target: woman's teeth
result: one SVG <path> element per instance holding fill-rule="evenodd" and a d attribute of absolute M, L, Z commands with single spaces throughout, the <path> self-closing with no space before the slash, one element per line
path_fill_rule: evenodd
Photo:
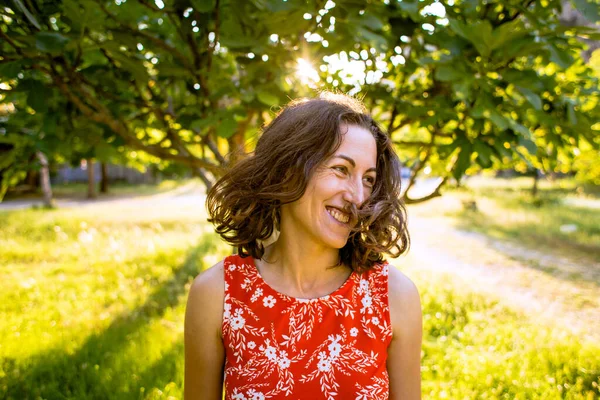
<path fill-rule="evenodd" d="M 347 223 L 349 220 L 349 216 L 346 214 L 342 213 L 335 209 L 331 208 L 327 208 L 327 210 L 332 217 L 338 221 L 342 223 Z"/>

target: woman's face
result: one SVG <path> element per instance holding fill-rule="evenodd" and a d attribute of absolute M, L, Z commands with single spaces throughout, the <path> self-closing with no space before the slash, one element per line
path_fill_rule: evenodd
<path fill-rule="evenodd" d="M 351 215 L 347 210 L 352 203 L 359 208 L 371 195 L 376 178 L 376 171 L 377 151 L 375 139 L 369 130 L 355 125 L 342 125 L 342 143 L 333 155 L 322 163 L 309 181 L 305 193 L 298 201 L 282 206 L 281 213 L 281 226 L 282 232 L 288 226 L 293 227 L 295 234 L 306 235 L 317 244 L 338 249 L 342 248 L 347 242 L 351 228 L 358 222 L 351 220 Z"/>

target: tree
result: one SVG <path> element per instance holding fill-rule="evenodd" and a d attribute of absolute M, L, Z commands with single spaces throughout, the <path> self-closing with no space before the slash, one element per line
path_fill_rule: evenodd
<path fill-rule="evenodd" d="M 116 0 L 14 1 L 13 6 L 2 8 L 0 76 L 11 88 L 1 101 L 6 103 L 15 89 L 28 93 L 27 103 L 44 102 L 47 97 L 57 95 L 90 122 L 103 127 L 129 147 L 155 157 L 187 165 L 209 186 L 236 157 L 226 154 L 238 149 L 247 150 L 245 144 L 255 136 L 258 127 L 271 118 L 270 110 L 291 98 L 312 93 L 315 89 L 337 89 L 366 96 L 365 101 L 392 136 L 412 174 L 407 186 L 412 187 L 418 175 L 429 169 L 443 178 L 434 192 L 419 199 L 405 198 L 408 203 L 426 200 L 439 195 L 450 177 L 459 180 L 470 168 L 490 168 L 517 158 L 528 164 L 552 171 L 560 154 L 570 154 L 582 141 L 596 149 L 598 84 L 579 54 L 581 37 L 597 39 L 597 31 L 588 27 L 563 27 L 558 19 L 562 6 L 560 1 L 456 1 L 451 6 L 432 0 L 379 1 L 219 0 Z M 598 4 L 582 0 L 573 3 L 597 20 Z"/>

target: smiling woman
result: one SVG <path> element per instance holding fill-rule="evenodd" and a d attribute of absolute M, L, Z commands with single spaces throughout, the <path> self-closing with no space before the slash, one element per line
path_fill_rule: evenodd
<path fill-rule="evenodd" d="M 422 331 L 421 309 L 418 291 L 409 279 L 383 259 L 384 253 L 396 257 L 407 250 L 409 243 L 404 205 L 400 202 L 400 164 L 388 137 L 365 111 L 360 102 L 345 95 L 325 93 L 318 98 L 291 102 L 264 130 L 253 155 L 240 162 L 214 185 L 206 198 L 210 220 L 224 239 L 238 248 L 238 254 L 228 257 L 195 279 L 189 294 L 185 330 L 185 395 L 187 399 L 220 399 L 225 384 L 225 399 L 420 399 L 420 351 Z"/>

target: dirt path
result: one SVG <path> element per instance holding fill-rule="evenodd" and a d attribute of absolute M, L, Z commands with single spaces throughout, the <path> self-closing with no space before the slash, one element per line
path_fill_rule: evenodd
<path fill-rule="evenodd" d="M 409 262 L 415 265 L 414 268 L 431 272 L 448 274 L 456 281 L 474 291 L 496 299 L 512 308 L 525 311 L 535 321 L 567 329 L 584 338 L 600 342 L 600 263 L 580 265 L 570 260 L 523 247 L 494 240 L 481 234 L 462 231 L 453 227 L 450 220 L 446 218 L 430 218 L 415 216 L 409 221 L 412 240 Z"/>
<path fill-rule="evenodd" d="M 65 198 L 61 198 L 55 199 L 56 208 L 74 208 L 96 206 L 131 206 L 155 203 L 158 202 L 172 202 L 174 207 L 180 206 L 188 202 L 194 202 L 203 201 L 204 188 L 193 182 L 191 182 L 174 189 L 159 193 L 139 196 L 133 195 L 116 195 L 102 196 L 95 199 L 86 199 L 83 195 L 79 197 Z M 24 199 L 22 200 L 9 200 L 0 202 L 0 211 L 9 211 L 43 206 L 43 199 Z"/>

